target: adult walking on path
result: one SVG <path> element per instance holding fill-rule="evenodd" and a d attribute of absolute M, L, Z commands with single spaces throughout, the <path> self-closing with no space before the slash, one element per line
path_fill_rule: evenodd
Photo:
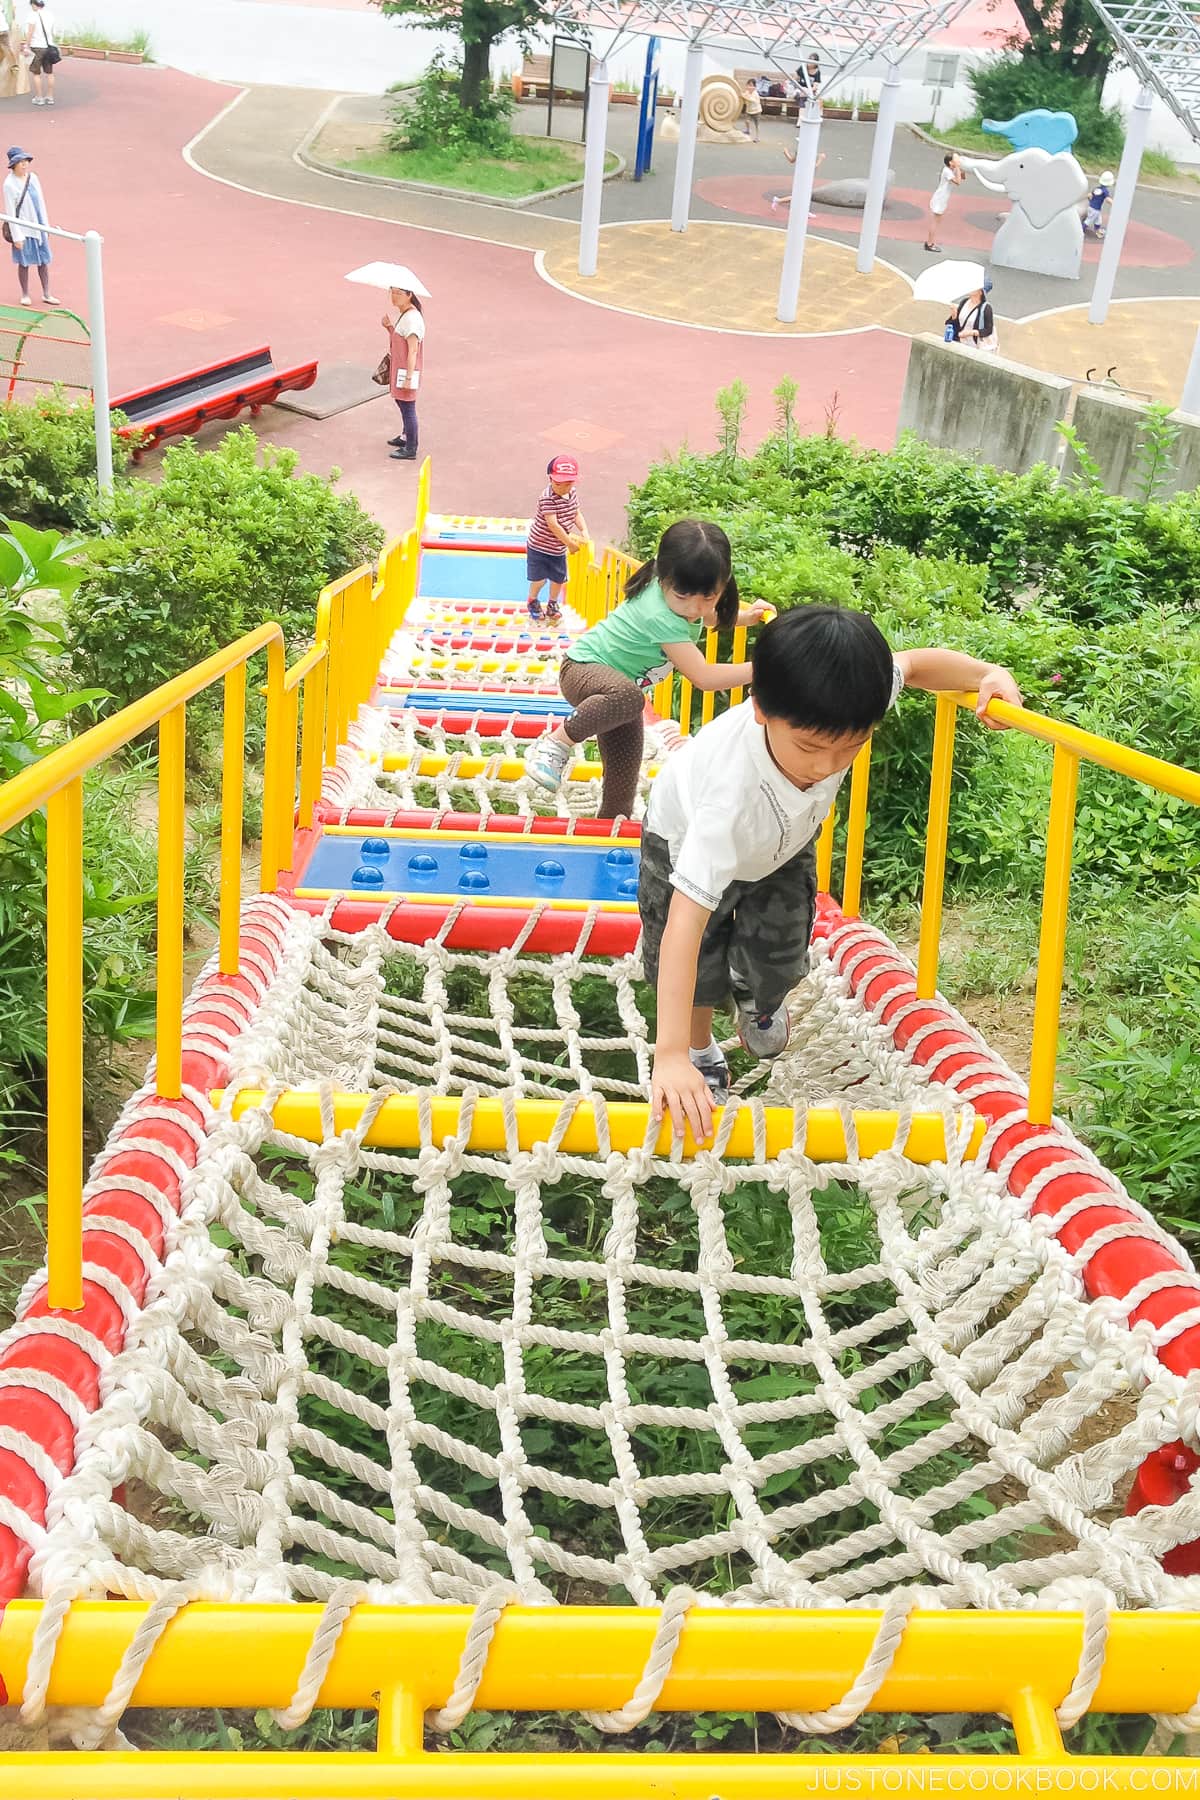
<path fill-rule="evenodd" d="M 425 329 L 421 300 L 431 296 L 409 268 L 396 269 L 396 284 L 389 291 L 390 311 L 384 313 L 382 322 L 389 335 L 389 380 L 392 393 L 401 414 L 402 430 L 399 436 L 390 440 L 393 459 L 413 460 L 417 457 L 419 441 L 417 402 L 422 370 Z"/>
<path fill-rule="evenodd" d="M 38 106 L 54 106 L 54 69 L 62 59 L 56 40 L 56 28 L 52 17 L 45 5 L 45 0 L 31 0 L 31 13 L 25 37 L 25 47 L 31 58 L 30 71 L 34 92 L 33 105 Z"/>
<path fill-rule="evenodd" d="M 995 354 L 998 350 L 998 336 L 996 331 L 993 307 L 987 297 L 993 285 L 988 280 L 984 286 L 974 290 L 958 303 L 950 318 L 954 331 L 954 341 L 981 352 Z"/>
<path fill-rule="evenodd" d="M 929 201 L 929 217 L 924 247 L 927 252 L 940 252 L 942 246 L 934 241 L 948 207 L 951 188 L 961 184 L 965 178 L 963 169 L 955 152 L 945 154 L 937 186 Z"/>
<path fill-rule="evenodd" d="M 7 151 L 8 172 L 3 185 L 3 209 L 8 218 L 15 219 L 16 223 L 4 225 L 4 234 L 12 245 L 12 259 L 17 268 L 23 306 L 33 305 L 29 293 L 29 273 L 31 268 L 37 267 L 45 305 L 56 306 L 60 303 L 50 292 L 49 266 L 52 256 L 49 234 L 37 228 L 48 224 L 46 206 L 39 179 L 33 170 L 31 154 L 18 146 L 13 146 Z"/>

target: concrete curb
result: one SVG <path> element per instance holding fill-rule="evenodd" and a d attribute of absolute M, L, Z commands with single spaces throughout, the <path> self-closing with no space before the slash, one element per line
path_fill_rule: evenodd
<path fill-rule="evenodd" d="M 297 161 L 313 171 L 369 186 L 417 193 L 520 210 L 581 189 L 583 185 L 582 179 L 524 196 L 500 197 L 441 185 L 368 174 L 326 161 L 314 154 L 313 145 L 327 125 L 336 117 L 343 96 L 326 109 L 294 151 Z M 605 183 L 624 176 L 627 165 L 619 153 L 610 150 L 608 154 L 615 157 L 617 165 L 603 175 Z"/>
<path fill-rule="evenodd" d="M 946 139 L 935 137 L 914 122 L 905 122 L 905 128 L 923 142 L 942 151 L 950 150 L 960 155 L 983 161 L 999 161 L 1000 157 L 987 155 L 987 153 L 965 148 Z M 1169 177 L 1155 177 L 1149 180 L 1139 180 L 1138 189 L 1192 199 L 1200 199 L 1200 186 L 1181 180 L 1177 181 Z"/>

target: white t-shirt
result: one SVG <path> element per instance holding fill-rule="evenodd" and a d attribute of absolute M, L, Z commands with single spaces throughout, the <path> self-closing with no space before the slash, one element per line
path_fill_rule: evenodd
<path fill-rule="evenodd" d="M 45 7 L 39 9 L 31 8 L 28 17 L 28 23 L 32 25 L 32 33 L 30 39 L 30 50 L 40 50 L 57 43 L 55 22 L 49 9 Z"/>
<path fill-rule="evenodd" d="M 801 790 L 776 767 L 750 701 L 729 709 L 667 757 L 650 790 L 645 828 L 669 842 L 672 885 L 707 910 L 715 911 L 731 882 L 759 882 L 796 855 L 817 835 L 844 778 L 845 771 Z M 900 668 L 894 664 L 893 704 L 904 684 Z"/>

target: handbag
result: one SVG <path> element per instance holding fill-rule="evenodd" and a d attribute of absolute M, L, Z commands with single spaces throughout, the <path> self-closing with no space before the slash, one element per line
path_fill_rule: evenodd
<path fill-rule="evenodd" d="M 27 175 L 23 188 L 15 209 L 16 214 L 19 215 L 29 190 L 31 175 Z M 0 229 L 4 240 L 11 245 L 13 241 L 12 233 L 10 224 L 6 221 Z"/>
<path fill-rule="evenodd" d="M 39 22 L 41 26 L 43 38 L 43 45 L 41 51 L 41 61 L 43 72 L 54 68 L 62 59 L 61 51 L 49 38 L 44 16 L 39 15 Z"/>
<path fill-rule="evenodd" d="M 386 352 L 372 374 L 371 379 L 375 384 L 385 387 L 390 387 L 390 354 Z"/>

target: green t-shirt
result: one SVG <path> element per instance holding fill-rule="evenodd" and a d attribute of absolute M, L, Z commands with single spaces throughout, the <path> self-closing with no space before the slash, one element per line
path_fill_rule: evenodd
<path fill-rule="evenodd" d="M 654 580 L 641 594 L 618 605 L 611 614 L 577 640 L 568 653 L 571 662 L 602 663 L 640 683 L 653 686 L 671 670 L 671 664 L 663 658 L 664 645 L 683 642 L 698 643 L 703 628 L 699 621 L 690 623 L 669 608 L 659 583 Z"/>

